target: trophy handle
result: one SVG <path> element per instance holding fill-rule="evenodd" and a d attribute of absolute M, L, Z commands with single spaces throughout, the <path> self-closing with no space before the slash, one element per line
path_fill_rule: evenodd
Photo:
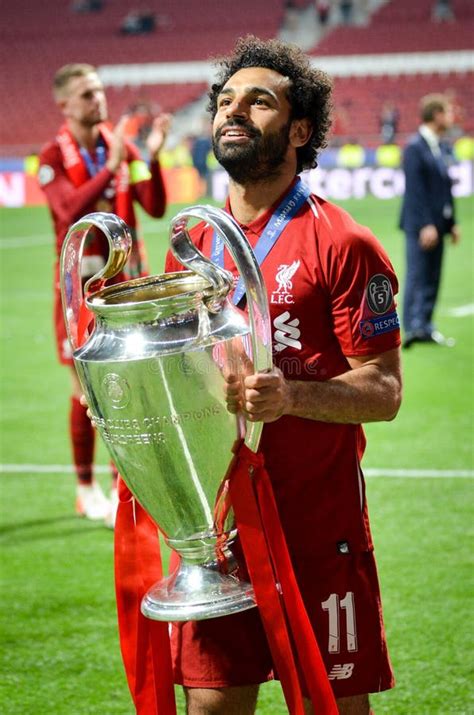
<path fill-rule="evenodd" d="M 232 275 L 212 262 L 199 251 L 193 243 L 187 229 L 188 219 L 193 218 L 200 219 L 211 225 L 221 237 L 232 256 L 245 285 L 251 328 L 253 363 L 256 372 L 272 370 L 271 323 L 267 296 L 264 281 L 258 263 L 246 237 L 235 220 L 223 210 L 207 205 L 197 205 L 185 209 L 178 213 L 171 222 L 170 235 L 171 250 L 178 260 L 188 268 L 202 276 L 211 283 L 215 292 L 207 305 L 208 309 L 214 312 L 218 311 L 225 297 L 233 285 Z M 245 443 L 253 451 L 257 451 L 263 424 L 262 422 L 247 423 Z"/>
<path fill-rule="evenodd" d="M 84 324 L 81 319 L 84 309 L 83 295 L 87 295 L 92 285 L 98 283 L 97 289 L 102 287 L 106 280 L 113 277 L 122 270 L 128 258 L 132 244 L 132 237 L 129 228 L 125 222 L 113 213 L 95 212 L 85 216 L 70 227 L 63 242 L 60 260 L 60 280 L 64 317 L 68 336 L 73 352 L 83 343 Z M 97 228 L 107 239 L 109 246 L 109 254 L 105 266 L 85 283 L 84 288 L 81 273 L 81 267 L 83 251 L 87 235 L 93 227 Z"/>

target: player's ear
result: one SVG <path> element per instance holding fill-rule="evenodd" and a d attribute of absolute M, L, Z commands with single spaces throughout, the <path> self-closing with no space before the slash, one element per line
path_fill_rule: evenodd
<path fill-rule="evenodd" d="M 59 91 L 54 93 L 54 97 L 56 104 L 61 111 L 64 112 L 67 102 L 67 95 L 63 92 L 59 92 Z"/>
<path fill-rule="evenodd" d="M 292 120 L 290 128 L 289 137 L 291 145 L 296 148 L 303 146 L 308 142 L 312 134 L 312 127 L 309 118 L 303 118 L 301 119 L 296 119 Z"/>

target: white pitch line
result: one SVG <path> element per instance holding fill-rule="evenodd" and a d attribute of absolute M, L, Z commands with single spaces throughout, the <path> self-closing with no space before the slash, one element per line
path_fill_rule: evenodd
<path fill-rule="evenodd" d="M 50 235 L 40 235 L 20 237 L 8 237 L 0 239 L 0 249 L 15 249 L 36 246 L 54 245 L 54 238 L 52 234 Z"/>
<path fill-rule="evenodd" d="M 40 247 L 49 245 L 53 247 L 55 240 L 53 234 L 44 235 L 43 233 L 39 235 L 34 235 L 14 237 L 10 236 L 4 237 L 0 237 L 0 249 L 20 249 L 26 247 Z M 157 234 L 157 226 L 151 222 L 147 223 L 141 225 L 141 229 L 144 234 Z"/>
<path fill-rule="evenodd" d="M 408 469 L 374 468 L 367 468 L 363 470 L 365 477 L 419 478 L 474 478 L 474 470 Z M 74 469 L 72 465 L 60 465 L 54 464 L 50 465 L 30 464 L 0 464 L 0 473 L 9 474 L 54 474 L 52 473 L 64 474 L 73 473 Z M 101 465 L 93 467 L 99 473 L 106 473 L 110 471 L 110 467 Z"/>
<path fill-rule="evenodd" d="M 368 477 L 384 477 L 419 478 L 474 478 L 474 470 L 447 470 L 425 469 L 407 469 L 373 468 L 367 468 L 363 470 L 364 475 Z"/>
<path fill-rule="evenodd" d="M 454 307 L 445 311 L 446 314 L 452 317 L 456 317 L 460 318 L 463 317 L 467 317 L 474 314 L 474 303 L 470 303 L 465 305 Z"/>
<path fill-rule="evenodd" d="M 11 474 L 33 474 L 70 473 L 74 473 L 74 467 L 71 465 L 63 465 L 53 464 L 49 465 L 31 464 L 0 464 L 0 473 Z M 100 473 L 104 473 L 111 470 L 110 468 L 102 465 L 96 465 L 93 470 Z"/>

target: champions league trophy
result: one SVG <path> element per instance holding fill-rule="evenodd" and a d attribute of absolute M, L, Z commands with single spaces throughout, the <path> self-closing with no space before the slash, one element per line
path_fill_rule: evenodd
<path fill-rule="evenodd" d="M 263 424 L 246 422 L 242 416 L 228 413 L 224 391 L 225 375 L 265 370 L 272 367 L 270 322 L 266 293 L 258 264 L 244 234 L 229 214 L 209 206 L 194 206 L 178 213 L 170 225 L 171 250 L 188 271 L 134 279 L 103 288 L 105 281 L 117 275 L 125 264 L 132 244 L 128 226 L 116 215 L 98 212 L 87 215 L 68 230 L 61 256 L 61 288 L 64 313 L 75 366 L 94 420 L 116 466 L 130 490 L 159 527 L 168 545 L 180 555 L 180 566 L 172 575 L 157 582 L 142 600 L 142 613 L 151 619 L 169 621 L 197 620 L 226 615 L 256 606 L 251 585 L 236 577 L 236 563 L 231 549 L 237 533 L 227 495 L 226 476 L 237 440 L 243 439 L 248 447 L 256 452 Z M 187 228 L 189 219 L 201 219 L 214 228 L 218 241 L 223 241 L 236 263 L 246 290 L 249 319 L 229 301 L 228 294 L 234 285 L 232 275 L 203 256 L 192 243 Z M 80 262 L 88 233 L 99 230 L 110 244 L 106 266 L 82 287 Z M 86 333 L 93 316 L 94 327 Z"/>

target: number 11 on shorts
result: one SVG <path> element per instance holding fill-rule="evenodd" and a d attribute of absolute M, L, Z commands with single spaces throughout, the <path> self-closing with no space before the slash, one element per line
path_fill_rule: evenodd
<path fill-rule="evenodd" d="M 329 653 L 339 653 L 341 648 L 340 610 L 344 610 L 346 615 L 346 644 L 348 652 L 352 652 L 357 651 L 357 638 L 354 599 L 354 592 L 347 592 L 344 598 L 340 600 L 339 595 L 334 593 L 330 595 L 328 599 L 321 603 L 323 610 L 328 612 L 329 616 L 329 630 L 328 649 Z"/>

